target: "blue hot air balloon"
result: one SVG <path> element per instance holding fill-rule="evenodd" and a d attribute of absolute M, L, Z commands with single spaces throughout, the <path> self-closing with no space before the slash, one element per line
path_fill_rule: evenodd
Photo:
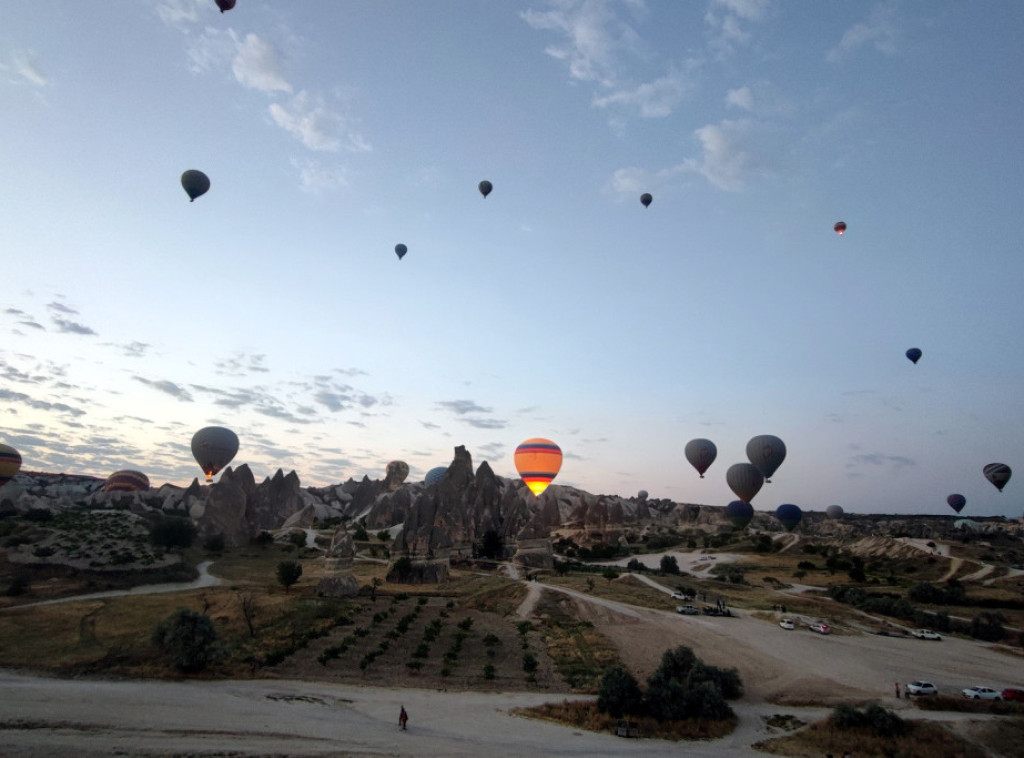
<path fill-rule="evenodd" d="M 916 364 L 923 355 L 922 351 L 918 348 L 914 347 L 907 350 L 906 352 L 906 356 L 912 363 Z"/>
<path fill-rule="evenodd" d="M 441 481 L 444 477 L 447 471 L 447 467 L 441 466 L 430 469 L 425 476 L 425 483 L 427 486 L 431 486 Z"/>
<path fill-rule="evenodd" d="M 783 525 L 787 531 L 792 531 L 800 522 L 802 518 L 802 510 L 797 506 L 793 504 L 782 504 L 776 510 L 776 517 Z"/>
<path fill-rule="evenodd" d="M 754 513 L 754 509 L 749 503 L 738 500 L 730 502 L 726 507 L 726 515 L 733 526 L 738 529 L 743 529 L 749 524 L 753 517 Z"/>

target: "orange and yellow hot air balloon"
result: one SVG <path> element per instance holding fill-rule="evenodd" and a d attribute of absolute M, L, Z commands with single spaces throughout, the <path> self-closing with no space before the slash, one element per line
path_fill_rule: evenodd
<path fill-rule="evenodd" d="M 560 469 L 562 458 L 562 452 L 558 445 L 550 440 L 542 438 L 532 438 L 523 442 L 517 447 L 514 457 L 515 465 L 522 479 L 535 496 L 539 496 L 545 491 Z"/>
<path fill-rule="evenodd" d="M 2 486 L 15 477 L 20 469 L 22 462 L 21 454 L 14 448 L 5 444 L 0 444 L 0 486 Z"/>
<path fill-rule="evenodd" d="M 144 473 L 134 470 L 119 470 L 110 475 L 107 479 L 104 488 L 104 492 L 126 492 L 145 491 L 150 488 L 150 483 L 148 478 Z"/>

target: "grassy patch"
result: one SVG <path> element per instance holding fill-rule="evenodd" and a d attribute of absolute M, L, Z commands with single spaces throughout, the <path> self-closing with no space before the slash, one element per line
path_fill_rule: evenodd
<path fill-rule="evenodd" d="M 591 623 L 578 620 L 563 608 L 564 600 L 553 597 L 551 593 L 544 593 L 536 609 L 536 615 L 543 620 L 539 626 L 539 631 L 558 672 L 574 691 L 590 693 L 595 693 L 606 668 L 619 662 L 617 650 L 611 642 L 593 627 Z"/>
<path fill-rule="evenodd" d="M 919 710 L 930 711 L 946 711 L 976 713 L 988 713 L 1002 715 L 1013 715 L 1024 716 L 1024 702 L 968 699 L 963 697 L 935 695 L 914 698 L 913 701 Z"/>
<path fill-rule="evenodd" d="M 615 733 L 620 720 L 598 710 L 596 701 L 572 701 L 566 700 L 561 703 L 544 704 L 539 706 L 513 709 L 513 713 L 523 717 L 541 719 L 595 732 Z M 735 728 L 737 721 L 735 717 L 720 721 L 701 719 L 661 722 L 646 717 L 629 719 L 633 723 L 637 723 L 641 737 L 679 741 L 702 739 L 717 739 L 730 734 Z"/>

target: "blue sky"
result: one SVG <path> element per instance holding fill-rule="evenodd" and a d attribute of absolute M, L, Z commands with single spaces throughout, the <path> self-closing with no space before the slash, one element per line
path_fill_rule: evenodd
<path fill-rule="evenodd" d="M 209 0 L 68 1 L 0 6 L 0 243 L 5 265 L 0 350 L 0 439 L 20 449 L 27 469 L 105 475 L 119 468 L 141 468 L 154 481 L 187 484 L 199 471 L 188 450 L 192 432 L 206 425 L 229 425 L 242 439 L 238 458 L 260 476 L 295 469 L 305 485 L 382 476 L 388 459 L 405 459 L 416 477 L 450 460 L 456 444 L 510 477 L 515 446 L 530 436 L 553 438 L 566 454 L 558 482 L 592 491 L 722 505 L 733 499 L 723 476 L 754 434 L 774 433 L 787 443 L 788 459 L 752 504 L 763 511 L 788 501 L 814 511 L 835 502 L 854 512 L 948 513 L 947 494 L 964 493 L 967 515 L 1021 515 L 1020 481 L 998 493 L 981 475 L 986 462 L 1005 462 L 1024 474 L 1024 297 L 1016 220 L 1021 204 L 1023 6 L 1000 2 L 780 3 L 772 0 L 363 2 L 242 0 L 224 15 Z M 682 448 L 694 436 L 715 440 L 720 456 L 702 481 L 685 461 Z M 178 177 L 193 167 L 210 175 L 211 192 L 189 204 Z M 475 189 L 482 178 L 495 184 L 486 201 Z M 916 366 L 903 356 L 915 345 L 925 354 Z"/>

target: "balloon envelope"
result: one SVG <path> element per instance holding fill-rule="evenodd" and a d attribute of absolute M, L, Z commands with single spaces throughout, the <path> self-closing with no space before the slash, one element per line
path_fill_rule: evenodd
<path fill-rule="evenodd" d="M 1001 492 L 1010 479 L 1012 474 L 1012 470 L 1007 464 L 999 463 L 991 463 L 984 466 L 983 471 L 985 478 L 989 481 Z"/>
<path fill-rule="evenodd" d="M 427 486 L 431 486 L 441 481 L 444 477 L 447 471 L 447 467 L 442 466 L 430 469 L 425 476 L 425 483 Z"/>
<path fill-rule="evenodd" d="M 641 195 L 640 200 L 644 207 L 649 207 L 653 199 L 652 195 L 649 193 L 645 193 Z"/>
<path fill-rule="evenodd" d="M 115 472 L 108 477 L 103 488 L 105 492 L 124 492 L 145 491 L 150 488 L 150 483 L 147 476 L 141 472 L 133 470 L 121 470 Z"/>
<path fill-rule="evenodd" d="M 648 491 L 644 490 L 640 490 L 638 493 L 638 499 L 641 501 L 646 501 L 649 495 Z"/>
<path fill-rule="evenodd" d="M 842 235 L 846 231 L 847 227 L 846 222 L 840 221 L 835 223 L 834 230 L 837 234 Z"/>
<path fill-rule="evenodd" d="M 726 480 L 729 487 L 740 500 L 749 503 L 762 487 L 764 480 L 762 475 L 752 463 L 738 463 L 731 466 L 726 473 Z"/>
<path fill-rule="evenodd" d="M 960 513 L 966 504 L 966 500 L 964 496 L 955 492 L 947 497 L 947 503 L 956 513 Z"/>
<path fill-rule="evenodd" d="M 234 8 L 237 0 L 216 0 L 216 4 L 220 10 L 221 13 L 223 13 Z"/>
<path fill-rule="evenodd" d="M 395 252 L 400 261 L 407 252 L 407 246 L 400 243 L 395 246 Z"/>
<path fill-rule="evenodd" d="M 802 512 L 800 508 L 793 504 L 782 504 L 776 510 L 776 517 L 783 525 L 787 531 L 792 531 L 800 522 L 802 518 Z"/>
<path fill-rule="evenodd" d="M 0 486 L 2 486 L 15 477 L 19 471 L 22 463 L 22 458 L 19 452 L 14 448 L 5 444 L 0 444 Z"/>
<path fill-rule="evenodd" d="M 912 363 L 916 364 L 922 356 L 922 351 L 918 348 L 911 348 L 906 351 L 906 356 Z"/>
<path fill-rule="evenodd" d="M 758 435 L 749 440 L 746 447 L 746 452 L 749 460 L 761 473 L 767 482 L 771 482 L 770 478 L 786 458 L 786 447 L 781 439 L 773 435 Z"/>
<path fill-rule="evenodd" d="M 717 457 L 717 449 L 714 443 L 709 440 L 701 438 L 696 438 L 688 442 L 684 449 L 684 454 L 687 460 L 698 472 L 702 479 L 704 474 Z"/>
<path fill-rule="evenodd" d="M 841 518 L 844 514 L 843 508 L 838 505 L 829 505 L 826 509 L 826 516 L 830 519 L 837 519 Z"/>
<path fill-rule="evenodd" d="M 404 482 L 408 475 L 410 470 L 407 462 L 395 460 L 388 463 L 386 469 L 386 478 L 397 484 Z"/>
<path fill-rule="evenodd" d="M 205 473 L 207 481 L 211 481 L 213 476 L 231 462 L 238 450 L 239 442 L 237 435 L 227 428 L 210 426 L 202 429 L 195 433 L 191 442 L 191 447 L 193 455 Z"/>
<path fill-rule="evenodd" d="M 531 438 L 520 444 L 515 451 L 514 458 L 515 465 L 522 479 L 535 496 L 539 496 L 544 492 L 560 470 L 563 456 L 560 447 L 550 440 L 543 438 Z"/>
<path fill-rule="evenodd" d="M 186 170 L 181 177 L 181 183 L 183 188 L 189 196 L 191 202 L 208 191 L 211 185 L 209 178 L 203 172 L 196 170 Z"/>
<path fill-rule="evenodd" d="M 752 519 L 755 511 L 750 503 L 738 500 L 730 502 L 726 507 L 726 514 L 729 520 L 735 528 L 741 529 L 746 527 Z"/>
<path fill-rule="evenodd" d="M 478 187 L 479 191 L 485 199 L 491 192 L 494 187 L 490 181 L 484 180 L 479 183 Z"/>

